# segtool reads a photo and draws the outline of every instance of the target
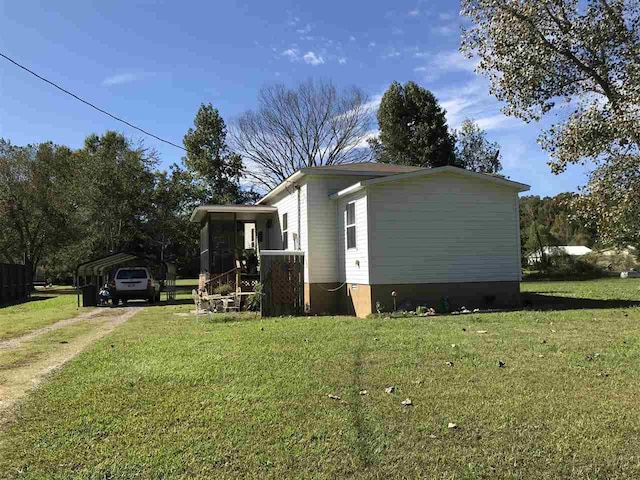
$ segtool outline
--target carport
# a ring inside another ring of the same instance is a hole
[[[164,292],[166,301],[173,301],[176,297],[176,284],[175,286],[176,275],[175,266],[171,263],[164,261],[159,261],[153,258],[124,252],[118,252],[88,261],[79,265],[76,270],[75,277],[75,282],[77,293],[77,298],[78,308],[80,305],[80,295],[82,291],[88,288],[88,292],[97,305],[100,286],[107,282],[112,269],[117,266],[143,266],[147,267],[154,266],[159,267],[162,276],[155,278],[162,282],[161,296]]]

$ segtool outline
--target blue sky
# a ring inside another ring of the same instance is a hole
[[[433,91],[447,110],[449,123],[454,129],[465,117],[475,118],[502,147],[504,174],[515,180],[530,184],[532,194],[549,195],[574,189],[585,183],[585,167],[575,166],[560,176],[551,175],[546,155],[535,142],[542,128],[551,123],[528,124],[500,114],[500,104],[490,96],[487,81],[473,72],[474,63],[458,54],[460,17],[458,2],[429,0],[292,2],[283,0],[222,2],[82,1],[41,2],[0,0],[0,51],[82,97],[162,137],[180,144],[201,102],[210,102],[220,110],[228,124],[241,112],[255,107],[257,90],[276,81],[291,85],[310,77],[332,80],[337,86],[358,85],[376,102],[392,80],[403,82],[413,80]],[[70,98],[0,58],[0,135],[18,145],[48,140],[79,148],[86,134],[114,129],[137,138],[142,135]],[[182,151],[147,137],[144,144],[159,151],[164,166],[180,161]]]

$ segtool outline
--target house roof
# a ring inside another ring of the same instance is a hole
[[[412,172],[426,169],[422,167],[390,164],[385,163],[363,162],[359,162],[355,163],[336,165],[332,165],[316,167],[310,167],[305,170],[320,170],[324,171],[329,170],[335,170],[341,173],[346,171],[363,173],[377,173],[392,174]]]
[[[269,213],[273,213],[277,211],[277,208],[272,206],[256,205],[204,205],[195,208],[190,218],[190,222],[199,222],[209,213],[234,213],[238,215],[239,219],[246,220],[254,220],[257,214]]]
[[[276,187],[269,192],[255,204],[258,205],[280,193],[287,188],[287,186],[299,180],[306,175],[336,175],[369,176],[382,177],[425,170],[428,170],[421,167],[399,165],[368,162],[360,162],[338,165],[327,165],[323,166],[302,168],[290,176]]]
[[[454,173],[458,175],[465,176],[505,186],[516,190],[520,192],[528,191],[531,186],[521,183],[512,181],[500,176],[488,174],[479,173],[452,166],[445,166],[441,167],[421,169],[410,172],[384,176],[383,178],[376,178],[363,181],[354,184],[330,196],[331,199],[336,199],[351,194],[369,186],[379,184],[432,175],[440,173]]]

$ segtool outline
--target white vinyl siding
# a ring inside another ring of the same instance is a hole
[[[364,190],[353,195],[337,201],[338,216],[337,220],[338,228],[338,281],[359,284],[369,284],[369,262],[367,228],[367,196]],[[353,203],[355,210],[355,222],[356,244],[355,248],[347,248],[347,206]]]
[[[275,198],[270,201],[269,205],[275,206],[278,210],[277,214],[272,217],[272,226],[269,230],[264,226],[264,234],[269,236],[268,243],[265,248],[264,241],[261,248],[275,250],[283,249],[283,218],[286,213],[287,216],[288,250],[301,250],[305,252],[305,283],[309,279],[308,260],[309,253],[308,246],[307,223],[307,187],[306,183],[302,183],[299,190],[293,185]],[[300,198],[300,225],[298,225],[298,194]]]
[[[329,199],[329,196],[371,176],[307,176],[308,219],[308,227],[309,254],[307,259],[309,267],[310,283],[331,283],[339,281],[338,264],[338,234],[337,201]]]
[[[368,187],[369,209],[370,280],[372,284],[433,283],[487,281],[518,281],[520,277],[519,219],[518,215],[517,194],[513,189],[453,174],[445,173]]]

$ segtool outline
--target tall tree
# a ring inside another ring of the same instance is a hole
[[[194,207],[201,203],[201,191],[193,180],[191,173],[180,168],[176,165],[172,165],[170,172],[163,171],[155,172],[154,188],[151,197],[151,209],[144,225],[145,241],[148,245],[147,249],[158,253],[160,259],[176,263],[179,270],[183,270],[188,267],[192,260],[198,258],[199,225],[190,222],[189,219]]]
[[[429,167],[455,164],[454,141],[448,130],[445,113],[431,92],[410,81],[403,85],[394,81],[383,95],[377,115],[380,132],[379,137],[369,141],[374,156],[378,162]]]
[[[455,148],[456,166],[480,173],[497,173],[502,169],[499,145],[495,142],[490,142],[486,137],[486,132],[479,127],[473,120],[465,119],[461,125],[460,130],[454,132],[455,144]]]
[[[370,155],[368,149],[363,148],[370,126],[370,111],[365,93],[357,87],[352,87],[340,92],[332,83],[308,80],[291,89],[279,83],[262,89],[258,96],[258,110],[249,111],[240,116],[232,132],[234,149],[248,162],[248,175],[264,187],[273,188],[299,169],[307,167],[342,164],[366,160]]]
[[[627,155],[615,157],[606,164],[596,168],[591,175],[588,183],[577,197],[574,203],[576,210],[576,217],[586,225],[592,228],[597,228],[602,244],[623,247],[630,245],[640,248],[640,156]]]
[[[142,248],[142,226],[148,217],[151,206],[154,183],[153,169],[157,163],[157,155],[155,151],[144,148],[142,144],[136,144],[120,133],[108,131],[102,136],[92,134],[87,137],[83,148],[75,152],[75,161],[82,167],[76,182],[76,197],[86,230],[84,235],[91,245],[85,250],[96,254],[105,254],[120,250],[138,250]]]
[[[570,163],[594,161],[598,166],[587,188],[591,199],[607,200],[596,192],[611,179],[628,174],[627,188],[640,189],[640,180],[636,174],[640,156],[640,20],[640,5],[637,0],[549,0],[527,1],[499,0],[462,0],[462,13],[474,23],[463,35],[462,49],[467,55],[480,57],[478,70],[489,77],[493,94],[506,103],[505,112],[528,121],[539,119],[560,104],[567,114],[540,137],[539,142],[552,156],[550,164],[554,173],[563,172]],[[622,240],[629,237],[625,232],[637,227],[640,222],[631,202],[622,202],[623,211],[617,210],[622,222],[609,222],[605,215],[599,217],[602,232],[610,228],[619,229],[620,234],[612,233],[603,238]],[[611,211],[609,203],[601,203],[601,212]]]
[[[243,165],[240,154],[231,152],[227,144],[227,129],[224,120],[217,109],[210,104],[202,104],[199,108],[194,120],[194,128],[190,128],[184,137],[183,142],[187,152],[184,162],[188,169],[201,179],[206,202],[212,203],[243,203],[246,199],[242,192],[239,181],[242,175]]]
[[[76,226],[69,219],[69,212],[74,208],[74,199],[69,195],[71,183],[76,172],[70,149],[49,142],[21,147],[15,146],[0,138],[0,259],[7,262],[20,262],[25,258],[32,263],[34,271],[44,258],[73,238]]]

